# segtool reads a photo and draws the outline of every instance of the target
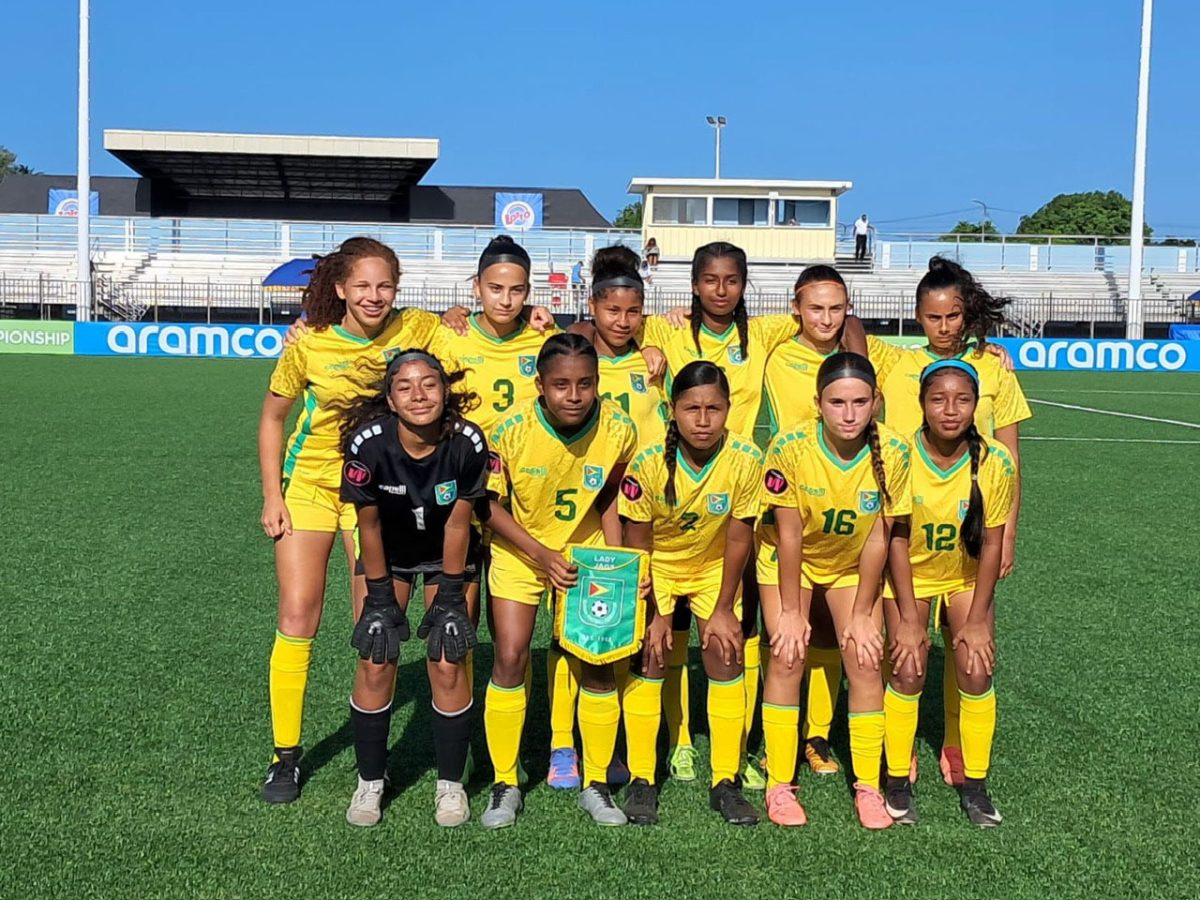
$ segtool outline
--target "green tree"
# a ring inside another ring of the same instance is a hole
[[[1016,234],[1100,236],[1109,237],[1128,236],[1131,229],[1132,203],[1118,191],[1093,191],[1072,194],[1060,194],[1032,214],[1021,218]],[[1143,230],[1147,239],[1153,232],[1147,224]],[[1081,239],[1078,243],[1091,243]],[[1114,243],[1111,239],[1102,243]]]
[[[999,232],[991,220],[985,220],[981,223],[960,220],[949,232],[941,236],[939,240],[949,242],[981,242],[981,232],[985,241],[988,236],[999,237]]]
[[[0,179],[9,174],[38,174],[35,170],[26,165],[16,163],[17,155],[3,146],[0,146]]]
[[[626,229],[640,229],[642,225],[643,213],[643,203],[639,200],[625,206],[617,215],[614,221],[614,227]]]

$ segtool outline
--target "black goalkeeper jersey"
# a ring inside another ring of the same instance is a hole
[[[470,422],[463,422],[447,440],[442,441],[430,455],[415,460],[402,448],[396,417],[387,415],[360,428],[347,450],[343,468],[340,495],[344,502],[378,507],[385,550],[390,567],[411,570],[441,570],[445,527],[457,500],[477,502],[486,498],[488,449],[481,431]]]

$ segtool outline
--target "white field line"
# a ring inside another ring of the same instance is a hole
[[[1200,440],[1180,440],[1133,438],[1112,438],[1077,436],[1072,437],[1062,436],[1023,436],[1020,442],[1035,441],[1066,442],[1093,442],[1116,443],[1143,444],[1196,445],[1200,445]]]
[[[1200,423],[1169,419],[1135,414],[1071,404],[1061,403],[1052,401],[1030,398],[1029,402],[1036,404],[1065,409],[1088,412],[1096,414],[1166,424],[1195,429],[1200,429]]]
[[[1195,397],[1200,396],[1200,392],[1159,391],[1149,390],[1126,390],[1092,389],[1079,390],[1073,389],[1057,389],[1039,388],[1038,393],[1067,394],[1107,394],[1120,395],[1124,394],[1152,396],[1180,396]]]

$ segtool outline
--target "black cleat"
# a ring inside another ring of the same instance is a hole
[[[988,793],[986,780],[966,778],[960,794],[960,805],[972,824],[982,828],[996,827],[1001,823],[1002,817],[993,804]]]
[[[625,792],[625,802],[623,808],[629,823],[636,825],[653,825],[658,823],[658,795],[656,786],[652,785],[645,779],[637,778],[632,781]]]
[[[275,748],[275,755],[279,758],[269,767],[262,789],[262,799],[269,803],[282,804],[296,801],[300,794],[300,771],[299,764],[303,751],[300,746],[286,748]]]
[[[885,806],[888,813],[896,823],[909,825],[916,824],[918,820],[918,815],[911,783],[907,777],[893,777],[889,776],[886,781],[885,796]]]
[[[710,790],[710,808],[719,812],[727,823],[739,826],[750,826],[758,824],[759,816],[754,807],[745,799],[739,786],[733,781],[725,778]]]

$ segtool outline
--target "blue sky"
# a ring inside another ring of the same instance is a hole
[[[840,211],[844,222],[867,210],[882,230],[936,230],[977,214],[970,198],[984,198],[1003,230],[1057,193],[1094,189],[1131,191],[1141,0],[1009,0],[1005,2],[810,2],[711,4],[683,0],[578,4],[561,2],[358,3],[92,0],[92,149],[95,174],[129,173],[101,149],[104,127],[439,137],[442,157],[426,178],[430,183],[581,187],[608,218],[624,205],[630,176],[710,176],[714,141],[705,114],[724,114],[723,176],[846,179],[856,184]],[[5,92],[0,101],[0,141],[41,172],[69,173],[75,168],[75,2],[20,3],[5,13]],[[1158,233],[1200,233],[1200,88],[1194,64],[1200,5],[1188,0],[1159,0],[1156,6],[1146,218]]]

